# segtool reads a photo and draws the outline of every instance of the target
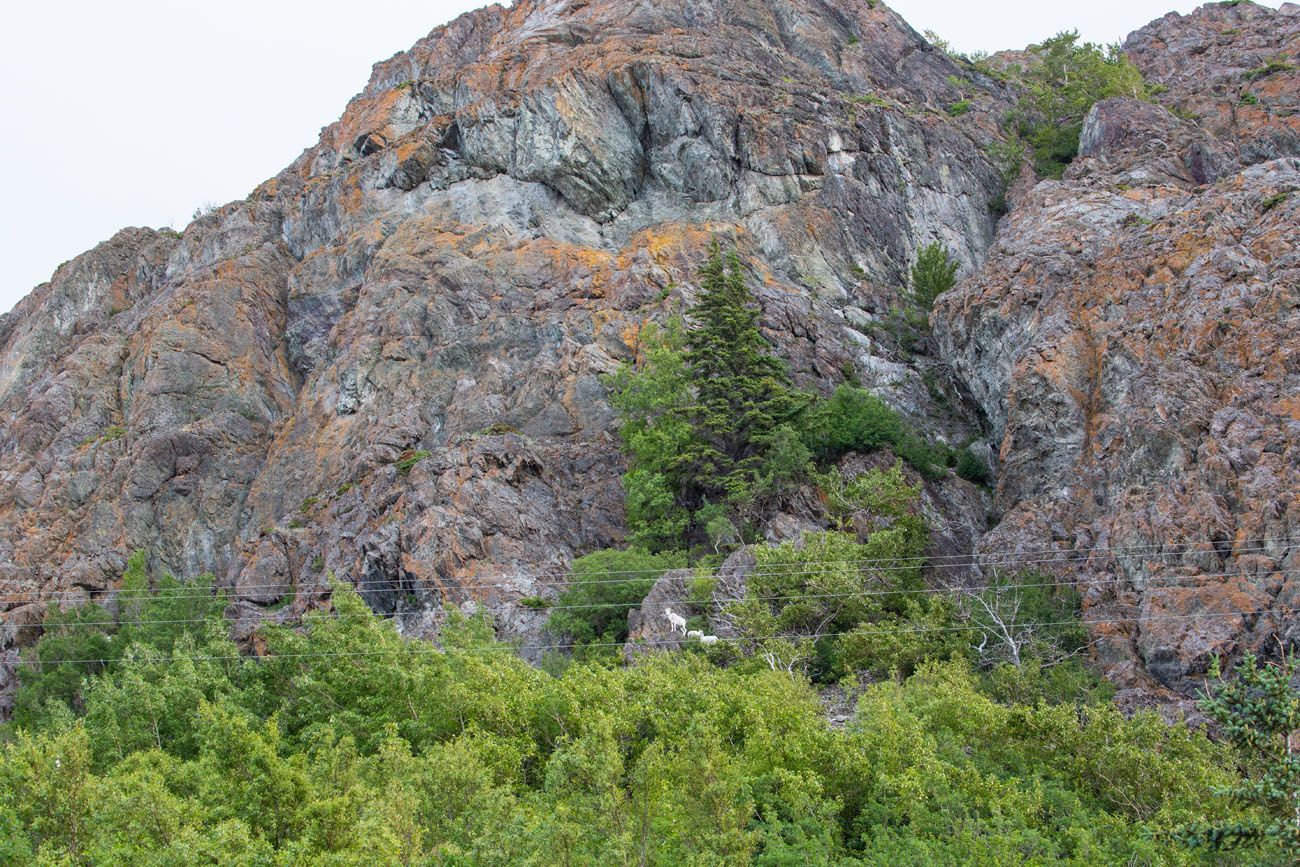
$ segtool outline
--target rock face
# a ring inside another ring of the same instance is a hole
[[[1081,159],[1065,177],[1026,189],[994,234],[1004,178],[987,155],[1016,94],[931,47],[883,4],[839,0],[524,0],[467,14],[374,68],[369,84],[296,162],[248,196],[197,219],[180,234],[132,228],[65,265],[0,323],[0,655],[33,638],[45,605],[95,597],[115,583],[131,550],[146,549],[152,569],[187,577],[210,571],[233,592],[239,632],[267,616],[290,618],[319,602],[332,572],[412,634],[435,635],[443,605],[487,606],[508,634],[538,640],[545,615],[518,600],[555,592],[572,557],[623,540],[621,461],[601,375],[636,355],[642,324],[683,309],[711,238],[735,244],[749,264],[765,327],[802,386],[828,391],[851,374],[938,440],[1000,442],[996,529],[978,543],[988,556],[1046,547],[1077,551],[1065,572],[1083,580],[1103,662],[1122,682],[1178,684],[1212,653],[1254,643],[1300,600],[1290,539],[1297,531],[1297,199],[1300,188],[1295,99],[1296,10],[1223,5],[1159,21],[1131,36],[1126,49],[1163,92],[1158,105],[1107,101],[1088,118]],[[942,300],[934,319],[939,357],[890,341],[888,323],[918,246],[944,242],[972,276]],[[954,479],[926,488],[926,513],[940,525],[938,554],[966,554],[985,526],[986,496]],[[784,514],[768,530],[774,540],[797,533],[813,516]],[[0,664],[0,713],[11,680]]]
[[[196,220],[179,235],[132,228],[61,268],[0,322],[0,588],[11,625],[38,619],[44,603],[90,598],[115,582],[131,550],[146,549],[153,569],[188,577],[209,571],[234,591],[241,619],[292,596],[291,614],[314,603],[332,571],[413,633],[435,631],[441,603],[487,604],[509,632],[534,636],[544,616],[514,601],[545,591],[575,555],[622,540],[621,461],[600,376],[636,354],[640,325],[683,307],[711,237],[735,244],[750,264],[766,327],[803,385],[829,390],[850,370],[935,436],[958,442],[981,434],[973,404],[937,405],[922,375],[933,360],[908,363],[874,337],[871,326],[897,298],[916,248],[938,239],[972,268],[992,244],[1000,174],[985,155],[1010,94],[991,80],[956,81],[963,71],[882,5],[838,0],[549,0],[490,7],[463,16],[375,68],[367,88],[296,162],[247,197]],[[946,108],[965,96],[976,109],[955,119]]]
[[[1133,33],[1122,47],[1150,81],[1166,89],[1157,100],[1180,116],[1190,116],[1243,165],[1300,154],[1300,5],[1286,2],[1278,11],[1251,2],[1207,4],[1189,16],[1173,13]]]
[[[1001,451],[997,503],[1003,519],[979,544],[985,552],[1056,550],[1049,567],[1079,580],[1100,660],[1124,687],[1184,686],[1218,653],[1260,648],[1270,634],[1300,640],[1300,351],[1300,152],[1294,104],[1299,89],[1293,68],[1262,75],[1257,68],[1280,55],[1295,56],[1300,25],[1295,7],[1279,12],[1247,4],[1212,4],[1184,18],[1173,14],[1135,33],[1124,46],[1152,84],[1166,88],[1155,105],[1112,99],[1094,107],[1084,128],[1080,158],[1060,182],[1041,182],[1004,222],[983,269],[941,300],[934,322],[944,352],[983,407]],[[1242,104],[1246,91],[1259,101]]]

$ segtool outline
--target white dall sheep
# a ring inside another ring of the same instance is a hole
[[[681,632],[684,636],[687,633],[686,622],[685,618],[675,613],[671,608],[666,608],[663,615],[670,623],[671,631],[676,632]]]
[[[703,639],[704,635],[703,631],[694,630],[686,632],[687,639]]]
[[[720,639],[715,635],[703,635],[700,639],[701,643],[707,645],[713,645],[718,643]]]

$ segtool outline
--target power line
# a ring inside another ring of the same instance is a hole
[[[1180,557],[1196,553],[1220,553],[1212,541],[1164,542],[1127,546],[1101,546],[1088,548],[990,552],[984,554],[865,558],[856,558],[803,562],[797,566],[815,566],[824,564],[893,567],[921,566],[936,569],[968,568],[973,566],[996,568],[1009,565],[1030,566],[1067,562],[1087,562],[1086,554],[1125,552],[1132,556]],[[565,573],[520,573],[464,579],[464,583],[474,588],[509,587],[521,582],[541,583],[545,589],[579,583],[590,585],[637,583],[652,579],[642,577],[599,580],[587,576],[643,575],[647,572],[662,574],[663,570],[599,570],[585,573],[580,582],[571,577],[575,574],[572,570]],[[257,591],[314,589],[293,581],[259,585],[246,585],[241,588],[214,588],[212,592],[188,594],[170,592],[193,590],[191,586],[154,590],[146,588],[95,592],[112,592],[117,599],[139,595],[155,599],[178,599],[209,598],[218,590],[238,591],[236,598]],[[1300,544],[1298,539],[1261,539],[1242,540],[1233,545],[1228,557],[1262,551],[1278,546],[1289,548]],[[82,601],[83,593],[67,591],[43,595],[36,591],[0,597],[0,603],[55,601],[61,598]],[[371,586],[386,590],[403,590],[402,584],[386,579],[358,582],[348,585],[360,592]],[[693,568],[697,576],[704,577],[717,574],[724,566]],[[783,571],[760,574],[794,574]],[[1185,550],[1162,550],[1174,546]],[[562,579],[547,583],[546,578]]]
[[[412,642],[400,649],[384,650],[297,652],[267,654],[263,656],[232,654],[163,657],[144,660],[153,664],[168,664],[186,661],[224,661],[315,658],[352,658],[458,652],[513,652],[523,649],[531,651],[568,650],[584,648],[621,648],[630,642],[600,642],[585,644],[517,645],[502,643],[450,651],[433,645],[419,646]],[[1043,628],[1056,626],[1121,624],[1223,617],[1246,617],[1266,615],[1286,615],[1300,613],[1300,608],[1229,612],[1207,612],[1183,615],[1140,615],[1128,618],[1106,618],[1027,623],[1024,627]],[[975,623],[944,627],[900,627],[878,630],[859,629],[794,637],[815,639],[853,635],[895,635],[900,633],[925,634],[977,631],[988,631],[987,627]],[[100,658],[46,660],[20,659],[18,664],[55,666],[65,664],[106,664],[120,660]],[[736,636],[717,638],[721,642],[745,642],[760,643],[770,639]],[[655,645],[645,645],[652,650]]]
[[[747,596],[733,601],[759,601],[764,602],[886,597],[904,595],[964,596],[993,591],[1068,587],[1076,589],[1082,587],[1117,585],[1124,579],[1112,578],[1087,581],[1074,581],[1066,580],[1019,584],[991,584],[980,586],[905,588],[894,589],[876,588],[836,593],[757,596]],[[78,627],[165,625],[207,623],[215,617],[184,619],[134,619],[86,621],[52,624],[49,629],[55,631]],[[550,606],[536,610],[550,612],[566,610],[633,609],[644,603],[611,602]],[[1152,576],[1146,582],[1252,577],[1253,572],[1224,572],[1182,575]],[[1285,575],[1300,574],[1300,567],[1269,571],[1268,575]],[[1192,589],[1179,584],[1149,588],[1156,590]],[[381,619],[393,619],[397,614],[377,614]],[[832,570],[825,570],[809,574],[832,574]]]

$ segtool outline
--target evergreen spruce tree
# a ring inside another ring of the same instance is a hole
[[[1248,778],[1222,794],[1256,810],[1251,817],[1185,826],[1174,833],[1185,844],[1219,850],[1260,848],[1280,854],[1279,863],[1300,863],[1300,673],[1300,665],[1294,655],[1286,655],[1276,664],[1261,664],[1248,652],[1235,669],[1235,678],[1221,682],[1217,691],[1206,695],[1200,705],[1220,727],[1223,738],[1237,747]],[[1216,658],[1210,668],[1210,677],[1221,678],[1219,662]]]
[[[702,291],[697,304],[689,311],[690,325],[686,337],[686,359],[696,397],[687,412],[696,440],[683,458],[693,490],[686,493],[694,506],[709,501],[744,502],[754,491],[778,428],[791,422],[805,406],[807,398],[793,389],[785,364],[772,351],[772,347],[759,331],[760,312],[747,285],[739,258],[735,251],[724,257],[716,240],[700,273]]]

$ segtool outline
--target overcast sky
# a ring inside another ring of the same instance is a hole
[[[483,3],[472,0],[310,0],[225,0],[211,3],[152,0],[53,0],[9,4],[0,33],[0,159],[7,192],[0,207],[0,313],[6,311],[61,263],[130,225],[184,227],[197,206],[239,199],[293,160],[366,82],[371,64],[411,45],[437,25]],[[963,52],[1017,48],[1072,27],[1092,41],[1113,42],[1172,8],[1185,12],[1200,4],[1178,0],[1093,0],[1089,3],[1058,3],[1041,0],[891,0],[917,30],[933,29]]]

